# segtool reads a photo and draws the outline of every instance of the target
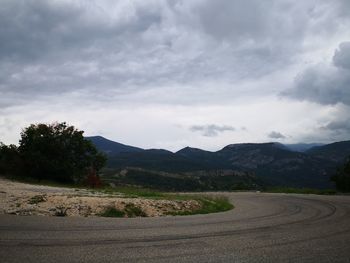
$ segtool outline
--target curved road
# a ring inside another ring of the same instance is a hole
[[[0,262],[7,262],[200,262],[350,262],[350,196],[330,196],[242,193],[229,193],[228,196],[235,206],[234,210],[228,212],[215,214],[177,217],[120,219],[116,218],[68,218],[46,217],[24,217],[5,215],[0,215]]]

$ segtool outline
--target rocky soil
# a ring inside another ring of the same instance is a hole
[[[170,213],[180,211],[191,211],[200,208],[200,202],[193,200],[158,200],[138,198],[129,198],[125,197],[121,194],[115,194],[111,195],[85,189],[80,189],[34,185],[16,182],[0,178],[0,214],[31,215],[56,216],[80,216],[84,217],[91,216],[98,216],[105,211],[111,208],[122,210],[129,206],[140,208],[145,216],[155,217],[160,216],[164,216]]]

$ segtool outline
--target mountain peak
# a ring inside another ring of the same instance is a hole
[[[195,148],[187,146],[183,148],[176,152],[176,154],[186,154],[197,153],[204,152],[208,152],[210,151],[206,151],[198,148]]]
[[[119,143],[105,138],[101,136],[91,136],[89,137],[85,137],[86,139],[91,141],[96,147],[98,150],[110,156],[125,152],[140,152],[144,151],[144,149]]]

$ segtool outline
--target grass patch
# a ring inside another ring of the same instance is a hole
[[[139,197],[153,199],[163,199],[168,196],[168,194],[150,189],[128,186],[119,186],[115,187],[106,187],[94,190],[97,191],[107,194],[121,194],[125,197],[132,198],[137,198]]]
[[[275,188],[270,188],[264,191],[264,192],[275,193],[287,193],[306,194],[327,195],[334,195],[337,193],[336,190],[330,189],[323,189],[325,190],[306,188],[295,188],[281,187],[277,187]]]
[[[105,211],[99,214],[99,216],[106,217],[123,217],[125,216],[125,212],[117,209],[114,207],[108,207]]]
[[[103,212],[99,214],[99,216],[106,217],[124,217],[126,216],[130,218],[133,217],[147,217],[146,213],[139,207],[138,207],[131,203],[127,203],[129,204],[126,204],[124,210],[120,210],[115,208],[116,207],[109,207]]]
[[[189,199],[196,200],[201,203],[201,207],[202,208],[191,211],[180,211],[167,213],[170,215],[186,215],[205,214],[214,213],[227,211],[233,209],[234,207],[229,201],[227,197],[220,196],[220,197],[198,196],[192,196],[190,199],[187,195],[187,200]]]

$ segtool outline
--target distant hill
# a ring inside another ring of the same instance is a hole
[[[108,166],[114,168],[122,169],[126,167],[137,167],[155,171],[174,172],[180,172],[195,171],[205,169],[205,165],[201,162],[192,160],[188,158],[169,152],[149,150],[140,152],[136,152],[122,153],[117,155],[111,156],[108,160]]]
[[[123,153],[140,152],[144,151],[144,150],[140,148],[122,144],[120,143],[109,140],[101,136],[93,136],[91,137],[86,137],[86,139],[90,140],[96,147],[99,151],[103,152],[109,156],[117,155],[118,154]]]
[[[350,154],[350,141],[320,146],[315,146],[303,152],[299,146],[292,147],[277,143],[253,143],[231,144],[216,152],[211,152],[196,148],[186,147],[175,153],[160,149],[153,149],[147,150],[114,142],[101,137],[90,137],[100,151],[108,152],[108,176],[119,183],[134,184],[171,190],[219,190],[242,189],[258,189],[262,187],[271,186],[322,188],[333,188],[334,186],[330,179],[336,169]],[[304,149],[312,146],[304,144]]]
[[[254,169],[261,166],[268,164],[274,161],[279,159],[290,158],[296,154],[283,147],[279,144],[275,143],[244,143],[240,144],[235,144],[229,145],[225,147],[221,150],[215,153],[222,159],[226,159],[232,165],[238,166],[242,168],[249,169]]]
[[[227,160],[221,158],[216,152],[212,152],[203,150],[196,148],[186,147],[176,152],[176,156],[181,156],[193,162],[199,163],[203,170],[204,169],[230,169],[233,167],[227,161]]]
[[[289,149],[293,151],[300,152],[305,152],[310,149],[314,147],[322,146],[325,144],[317,143],[310,143],[308,144],[304,143],[300,143],[298,144],[285,144],[285,146]]]
[[[290,151],[285,147],[281,147],[280,143],[266,143],[256,144],[248,143],[246,144],[237,144],[229,145],[217,152],[221,159],[225,159],[234,167],[244,171],[254,172],[258,178],[262,180],[268,186],[304,187],[317,188],[328,188],[333,186],[329,179],[330,174],[335,166],[327,160],[317,160],[303,153]]]
[[[344,162],[346,158],[350,157],[350,141],[340,141],[342,142],[337,142],[326,145],[315,147],[312,148],[305,152],[307,153],[307,154],[317,158],[326,159],[337,163],[338,162]]]

